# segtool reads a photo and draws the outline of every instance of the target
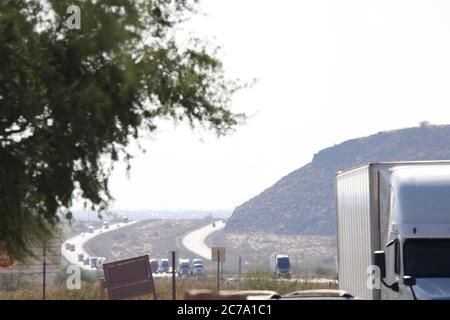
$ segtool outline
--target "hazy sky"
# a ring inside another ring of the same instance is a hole
[[[234,98],[234,110],[246,112],[252,116],[247,125],[239,128],[235,134],[219,140],[212,134],[200,131],[192,132],[185,126],[176,127],[165,122],[155,140],[141,142],[148,152],[137,156],[133,162],[130,178],[126,178],[124,166],[118,165],[111,179],[110,187],[116,199],[113,209],[231,209],[259,193],[290,172],[311,161],[314,154],[324,148],[348,139],[376,133],[380,131],[417,125],[424,119],[434,124],[450,123],[450,1],[361,1],[324,1],[202,0],[201,9],[206,15],[200,15],[189,24],[190,29],[223,47],[221,54],[228,74],[245,80],[258,79],[258,83],[251,89],[242,92]]]

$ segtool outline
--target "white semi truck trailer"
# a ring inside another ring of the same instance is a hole
[[[338,274],[340,288],[361,299],[450,299],[450,161],[375,163],[339,173],[336,175]]]

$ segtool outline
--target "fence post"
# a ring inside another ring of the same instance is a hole
[[[219,292],[220,286],[220,252],[218,252],[217,269],[217,292]]]
[[[175,260],[176,258],[176,252],[174,251],[171,252],[172,256],[172,299],[175,300],[176,300],[176,273],[175,275],[176,269],[176,264]]]
[[[238,271],[239,269],[238,278],[240,284],[241,278],[241,273],[242,269],[241,269],[242,267],[241,262],[242,264],[241,256],[239,256],[239,267]]]
[[[45,241],[44,239],[43,250],[43,277],[42,292],[43,300],[46,300],[46,248]]]

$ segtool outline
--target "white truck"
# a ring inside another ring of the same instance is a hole
[[[158,273],[159,271],[159,263],[158,259],[150,259],[150,266],[152,273]]]
[[[169,273],[170,268],[169,263],[169,259],[163,258],[160,260],[160,264],[159,271],[161,273]]]
[[[182,277],[183,276],[188,276],[191,274],[190,265],[190,260],[188,259],[179,259],[178,270],[178,276]]]
[[[291,275],[291,266],[290,259],[288,255],[280,254],[276,254],[278,255],[271,255],[270,260],[271,270],[275,275],[285,277],[290,277]]]
[[[91,257],[90,260],[90,264],[91,268],[97,269],[98,267],[98,257]]]
[[[337,254],[339,288],[361,299],[450,299],[450,161],[415,162],[374,163],[336,174],[337,225]]]
[[[202,259],[199,259],[197,258],[192,260],[192,266],[191,275],[195,276],[199,276],[203,274],[204,272],[204,263]]]
[[[106,258],[104,257],[98,257],[97,264],[97,268],[101,269],[102,268],[104,263],[106,262]]]

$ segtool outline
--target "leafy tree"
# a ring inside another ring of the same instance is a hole
[[[131,156],[125,148],[132,140],[152,133],[156,128],[155,119],[168,118],[177,122],[187,120],[192,127],[200,126],[222,135],[233,129],[245,116],[230,111],[230,97],[240,87],[236,82],[225,78],[221,62],[217,59],[214,51],[197,39],[181,44],[174,39],[175,28],[195,13],[198,0],[99,0],[95,1],[53,0],[32,1],[24,0],[0,0],[0,244],[13,257],[20,260],[29,254],[29,242],[38,237],[51,236],[61,217],[72,218],[69,209],[74,198],[84,199],[86,205],[100,213],[106,210],[111,196],[108,190],[108,178],[114,162],[122,158],[129,162]],[[67,9],[73,3],[81,8],[81,30],[69,29]]]

